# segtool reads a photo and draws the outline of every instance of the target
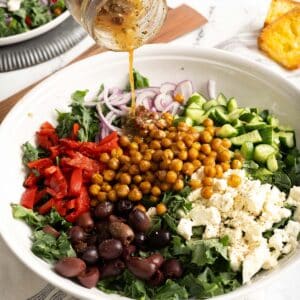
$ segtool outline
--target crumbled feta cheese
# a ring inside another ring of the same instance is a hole
[[[185,238],[186,240],[190,240],[192,235],[192,231],[193,223],[190,219],[182,218],[179,223],[177,229],[178,234]]]
[[[12,12],[19,10],[21,5],[22,0],[8,0],[7,3],[8,10]]]
[[[203,238],[206,239],[215,238],[219,236],[219,226],[217,225],[206,225],[206,226],[205,230],[203,234]]]
[[[277,251],[282,251],[284,244],[284,243],[288,242],[289,238],[287,232],[283,229],[276,229],[275,228],[274,233],[270,238],[268,243],[270,248],[274,248]]]
[[[189,215],[190,217],[193,221],[194,226],[207,225],[213,224],[216,225],[220,224],[221,221],[221,217],[219,212],[217,208],[213,207],[205,208],[205,206],[196,205],[190,212]]]
[[[146,213],[149,218],[151,219],[158,214],[157,213],[157,212],[155,207],[150,207],[147,211]]]
[[[300,205],[300,187],[296,186],[295,186],[291,188],[287,202],[288,203],[292,205],[296,205],[296,206]]]

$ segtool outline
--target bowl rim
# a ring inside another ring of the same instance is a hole
[[[161,56],[159,57],[167,56],[186,57],[199,57],[205,59],[218,61],[224,63],[232,63],[233,68],[244,69],[249,68],[249,75],[254,73],[266,76],[267,80],[284,85],[300,98],[300,90],[285,78],[279,74],[269,69],[258,63],[243,57],[235,55],[226,51],[212,48],[199,48],[187,46],[154,44],[144,46],[136,51],[136,58]],[[34,96],[40,89],[45,87],[54,80],[66,72],[76,72],[80,71],[80,67],[85,64],[100,60],[107,64],[111,64],[111,58],[115,62],[120,62],[127,58],[126,53],[105,52],[87,58],[66,67],[58,71],[40,83],[35,87],[20,100],[7,115],[0,126],[0,137],[9,129],[8,125],[13,121],[18,113],[23,110],[24,104],[30,104]],[[65,286],[63,280],[59,281],[49,275],[54,273],[50,269],[45,272],[41,273],[37,264],[30,264],[30,260],[23,257],[22,252],[14,247],[12,242],[13,237],[5,233],[4,225],[0,217],[0,234],[6,244],[17,258],[32,271],[44,280],[65,291],[69,294],[76,296],[87,297],[77,293],[70,288]],[[291,267],[291,263],[282,268],[278,268],[274,274],[262,278],[252,283],[245,285],[243,289],[238,289],[229,293],[214,297],[213,299],[220,299],[225,300],[240,297],[255,291],[281,275]],[[294,258],[293,264],[300,263],[300,256]],[[111,299],[110,296],[107,298],[103,295],[103,299]],[[121,296],[117,299],[126,299]]]

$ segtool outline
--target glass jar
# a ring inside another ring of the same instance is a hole
[[[167,12],[167,7],[166,0],[65,0],[69,10],[78,23],[80,23],[99,46],[116,51],[127,51],[135,49],[144,44],[155,36],[161,27],[165,19]]]

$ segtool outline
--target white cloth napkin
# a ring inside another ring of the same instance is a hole
[[[258,33],[263,24],[270,1],[271,0],[204,0],[206,1],[194,0],[185,1],[179,0],[170,0],[168,4],[173,7],[185,2],[200,12],[208,18],[209,22],[202,28],[172,42],[173,44],[192,45],[196,47],[215,47],[226,50],[259,62],[274,70],[290,80],[300,88],[300,71],[288,72],[259,52],[257,48],[257,39]],[[1,294],[0,299],[11,300],[74,300],[74,298],[48,284],[21,264],[18,260],[9,250],[0,237],[0,282]],[[294,300],[299,299],[300,290],[299,283],[293,278],[299,278],[299,272],[295,268],[289,272],[289,276],[281,277],[280,281],[270,287],[243,298],[242,300],[282,300],[287,299]]]

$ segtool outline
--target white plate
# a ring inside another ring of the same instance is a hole
[[[0,38],[0,46],[4,46],[17,43],[31,39],[51,30],[63,22],[66,18],[70,16],[69,10],[68,12],[67,10],[64,12],[59,16],[47,23],[41,26],[36,28],[29,31],[14,35]]]
[[[20,221],[14,220],[11,213],[10,203],[19,201],[23,189],[22,184],[24,177],[24,172],[21,161],[21,144],[28,140],[33,140],[34,133],[45,120],[55,122],[55,109],[67,109],[71,93],[77,89],[88,89],[95,93],[101,83],[111,86],[124,87],[127,81],[128,62],[126,53],[105,53],[100,55],[94,56],[66,68],[52,76],[37,86],[18,103],[5,119],[0,128],[0,138],[2,145],[0,152],[0,163],[1,167],[0,176],[1,187],[0,192],[0,231],[5,241],[18,258],[33,271],[54,285],[81,299],[121,299],[116,295],[106,295],[95,289],[86,289],[71,281],[61,277],[52,271],[51,266],[32,254],[30,250],[30,231],[26,224]],[[215,79],[217,83],[217,89],[229,97],[234,95],[238,100],[239,104],[270,109],[277,114],[282,122],[292,126],[296,129],[298,140],[300,136],[300,124],[299,120],[300,104],[300,92],[283,78],[257,64],[239,57],[217,50],[211,49],[203,50],[176,46],[170,47],[163,45],[151,45],[138,50],[135,62],[135,68],[148,77],[152,85],[157,85],[166,81],[176,82],[186,79],[192,79],[197,90],[206,91],[207,79]],[[300,260],[300,249],[291,256],[284,259],[275,270],[263,273],[256,277],[252,284],[245,285],[232,293],[218,297],[224,299],[238,298],[257,289],[293,264]]]

